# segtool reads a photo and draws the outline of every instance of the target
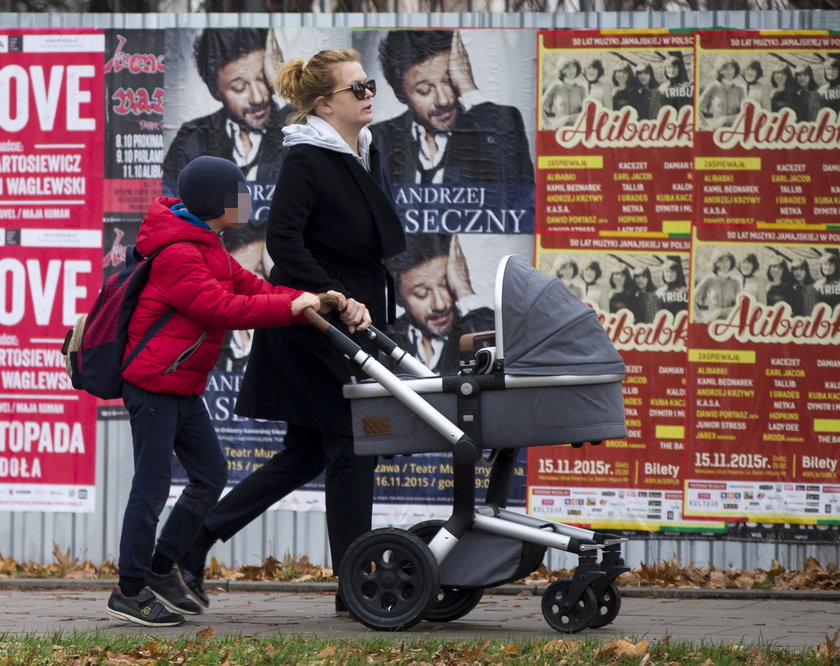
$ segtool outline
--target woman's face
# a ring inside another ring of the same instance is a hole
[[[733,63],[727,63],[720,70],[722,81],[733,81],[736,75],[736,69]]]
[[[588,66],[585,70],[585,78],[590,82],[596,82],[599,78],[599,71],[596,67],[592,66]]]
[[[835,261],[829,257],[824,257],[820,263],[820,269],[822,276],[826,277],[830,277],[834,275],[837,268]]]
[[[560,266],[558,270],[559,275],[564,281],[568,281],[574,278],[574,267],[569,263],[565,263]]]
[[[769,273],[774,282],[776,282],[780,280],[783,274],[783,270],[780,264],[772,264],[769,268]]]
[[[596,271],[588,266],[583,268],[582,275],[585,282],[589,284],[593,283],[597,279]]]
[[[724,256],[717,259],[714,264],[718,275],[724,275],[728,273],[733,269],[733,265],[731,261],[728,257]]]
[[[824,71],[824,75],[827,82],[832,83],[836,82],[840,77],[840,66],[835,64],[825,65]]]
[[[739,265],[739,269],[742,275],[746,277],[751,276],[755,272],[755,268],[753,262],[748,259],[742,259]]]
[[[679,67],[675,61],[671,60],[671,61],[666,62],[664,69],[665,76],[669,79],[675,79],[679,74]]]
[[[756,81],[758,77],[757,71],[752,67],[746,67],[744,71],[744,78],[748,83],[752,83]]]
[[[626,85],[628,77],[627,70],[623,68],[615,71],[615,77],[618,85],[622,86]]]
[[[562,69],[562,74],[561,79],[570,81],[577,77],[577,66],[573,63],[567,63]]]
[[[773,73],[773,83],[775,87],[780,88],[784,87],[788,77],[785,71],[781,70]]]
[[[645,272],[642,272],[634,274],[634,282],[638,288],[644,290],[647,286],[649,281],[647,276]]]
[[[663,270],[663,280],[666,284],[670,284],[676,281],[678,276],[678,270],[674,264],[670,264],[665,266]]]
[[[612,280],[615,285],[615,287],[618,291],[622,290],[625,284],[625,274],[622,272],[616,272],[612,274]]]
[[[804,266],[800,264],[793,266],[791,270],[794,280],[798,283],[803,283],[805,279],[806,274],[806,270]]]

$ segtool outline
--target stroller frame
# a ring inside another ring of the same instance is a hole
[[[490,454],[491,470],[484,505],[476,506],[476,464],[482,457],[482,424],[480,399],[483,393],[525,386],[575,386],[617,382],[623,377],[612,374],[541,377],[504,376],[497,362],[491,374],[438,377],[372,325],[364,333],[395,365],[415,378],[402,380],[350,339],[310,309],[306,311],[307,319],[328,336],[334,346],[377,382],[344,386],[346,398],[394,397],[449,443],[453,458],[453,514],[445,521],[426,521],[408,529],[378,528],[358,537],[345,554],[339,574],[339,591],[353,618],[375,630],[407,629],[423,620],[452,621],[469,613],[480,600],[485,588],[449,580],[441,582],[441,570],[464,537],[479,533],[539,546],[538,561],[528,561],[526,575],[538,567],[547,546],[575,554],[580,558],[571,578],[556,580],[546,588],[542,600],[543,615],[552,628],[567,633],[608,625],[620,611],[620,593],[613,580],[628,570],[621,556],[621,543],[628,539],[541,519],[506,509],[518,447],[492,449]],[[456,394],[457,424],[423,398],[423,394],[440,393]],[[524,576],[520,566],[509,578],[487,585],[492,587]]]

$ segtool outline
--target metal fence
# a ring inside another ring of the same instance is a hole
[[[402,14],[398,13],[226,14],[122,14],[0,13],[0,24],[6,27],[48,28],[53,27],[130,28],[279,27],[408,27],[568,29],[717,28],[776,30],[840,29],[840,11],[718,11],[712,12],[610,13],[528,13]],[[70,551],[72,557],[97,563],[117,560],[121,524],[132,473],[131,437],[128,421],[102,421],[97,427],[96,510],[89,514],[0,511],[0,554],[18,561],[53,563],[55,547]],[[625,544],[625,558],[632,567],[676,558],[681,564],[739,569],[770,568],[773,559],[789,568],[799,568],[809,556],[824,564],[840,561],[840,545],[835,540],[818,543],[819,530],[809,529],[789,538],[672,536],[654,533]],[[330,565],[324,513],[276,510],[267,512],[225,544],[218,544],[210,553],[229,566],[261,563],[266,557],[307,556],[315,564]],[[552,568],[575,566],[577,558],[551,550],[546,563]]]

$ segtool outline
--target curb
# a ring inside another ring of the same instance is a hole
[[[702,599],[783,600],[840,601],[840,590],[776,590],[640,587],[619,587],[621,596],[627,598]],[[251,592],[336,593],[337,582],[305,582],[254,581],[211,579],[204,582],[209,589],[221,589],[227,592]],[[116,579],[59,579],[6,578],[0,580],[0,589],[49,590],[108,589],[116,584]],[[504,585],[487,589],[486,594],[501,595],[542,596],[546,585]]]

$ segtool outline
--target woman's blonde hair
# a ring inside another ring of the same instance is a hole
[[[296,110],[286,119],[288,124],[302,124],[307,116],[314,113],[317,98],[327,96],[335,89],[334,66],[346,62],[361,62],[361,57],[357,49],[349,48],[347,49],[331,49],[319,51],[306,62],[301,58],[296,58],[284,64],[274,79],[274,88],[280,96],[290,101]]]

